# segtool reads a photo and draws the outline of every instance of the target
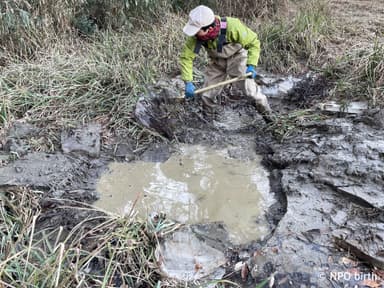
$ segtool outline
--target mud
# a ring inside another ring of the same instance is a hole
[[[382,238],[384,172],[383,155],[384,148],[382,124],[379,116],[383,111],[364,110],[354,114],[356,109],[332,110],[322,111],[318,109],[326,95],[327,83],[321,78],[306,76],[300,81],[296,81],[290,90],[269,87],[267,91],[278,91],[278,95],[268,95],[273,109],[282,113],[291,112],[301,108],[312,110],[312,119],[298,119],[294,132],[280,144],[269,132],[268,127],[254,110],[250,102],[242,98],[232,101],[230,92],[226,94],[222,102],[224,108],[213,120],[200,116],[201,110],[198,99],[193,102],[180,104],[177,117],[165,120],[161,129],[154,123],[148,126],[186,143],[202,143],[218,147],[233,145],[246,147],[245,143],[253,143],[253,149],[264,155],[264,162],[274,175],[279,175],[273,191],[282,199],[280,210],[285,207],[284,202],[286,196],[286,210],[271,236],[265,243],[254,243],[236,252],[240,254],[251,251],[255,253],[248,261],[249,272],[256,281],[261,281],[272,275],[277,287],[298,287],[302,284],[306,287],[327,287],[338,285],[365,285],[367,279],[377,283],[381,283],[379,276],[373,272],[372,267],[382,267],[384,259],[381,252],[384,243]],[[225,124],[233,118],[224,116],[236,112],[238,126],[228,128]],[[156,111],[149,110],[149,115],[165,109],[164,115],[170,111],[165,108],[170,106],[171,101],[166,98],[158,107],[166,106]],[[347,267],[343,261],[349,257],[359,260],[354,267]],[[354,269],[354,277],[350,277],[350,269]],[[233,257],[234,262],[245,259]]]
[[[274,153],[267,157],[273,166],[283,166],[281,184],[288,201],[286,214],[280,222],[273,236],[260,251],[268,256],[266,261],[258,264],[259,268],[271,264],[280,272],[293,282],[294,275],[299,271],[306,275],[309,283],[317,284],[326,288],[338,281],[332,278],[334,272],[346,273],[347,269],[339,261],[350,253],[365,263],[381,267],[384,259],[380,257],[379,261],[368,261],[368,256],[376,258],[383,244],[382,236],[383,206],[383,168],[382,154],[384,147],[382,139],[383,133],[361,123],[359,119],[334,118],[323,121],[310,122],[303,125],[301,131],[284,144],[274,145]],[[351,285],[363,283],[353,283],[347,279],[336,279]],[[261,275],[260,271],[252,271],[256,278]],[[354,250],[348,241],[360,247]],[[346,230],[344,236],[338,229]],[[346,251],[339,251],[340,247]],[[361,251],[365,256],[359,255]],[[257,261],[257,256],[252,260]]]
[[[165,163],[155,163],[140,161],[133,163],[120,163],[114,162],[109,165],[109,172],[104,174],[98,182],[97,190],[100,194],[100,198],[94,205],[108,211],[125,215],[129,215],[133,209],[143,218],[153,213],[161,213],[178,222],[191,224],[215,222],[224,222],[232,242],[238,244],[260,239],[269,233],[264,213],[275,201],[269,192],[269,186],[268,172],[260,165],[260,160],[255,153],[248,152],[256,160],[250,161],[235,159],[229,156],[234,148],[219,150],[213,150],[208,147],[200,146],[178,145],[177,150]]]
[[[42,188],[48,195],[84,201],[91,203],[98,197],[95,191],[95,183],[111,160],[130,161],[138,160],[159,161],[169,158],[172,153],[172,142],[207,145],[215,149],[234,147],[231,151],[231,157],[238,159],[248,159],[255,152],[263,157],[263,163],[270,172],[271,191],[279,201],[269,212],[268,217],[272,233],[262,241],[254,241],[245,245],[233,246],[225,242],[228,275],[242,285],[251,287],[270,276],[276,287],[344,287],[363,286],[369,276],[376,283],[382,283],[375,268],[383,269],[384,225],[383,201],[384,173],[384,137],[383,110],[368,110],[361,114],[317,111],[317,106],[325,92],[326,86],[319,84],[322,80],[315,80],[305,89],[296,81],[290,91],[277,90],[279,95],[269,95],[273,109],[283,114],[304,107],[312,111],[313,118],[298,119],[295,130],[282,141],[276,138],[248,99],[239,97],[236,91],[226,90],[222,98],[222,111],[210,119],[203,115],[198,97],[192,101],[185,101],[173,98],[180,93],[169,91],[176,84],[166,82],[166,87],[158,87],[140,100],[136,113],[137,119],[142,125],[163,136],[165,141],[151,144],[145,149],[136,149],[131,139],[113,139],[112,144],[101,146],[100,154],[72,151],[58,152],[54,154],[30,153],[25,144],[36,130],[30,128],[28,133],[16,136],[8,132],[7,140],[1,152],[4,166],[0,168],[0,185],[10,184],[25,185]],[[249,268],[247,277],[240,277],[240,273],[233,273],[235,264],[244,260]],[[23,152],[19,159],[8,161],[17,154],[16,148]],[[366,277],[347,277],[361,274]]]
[[[225,273],[224,267],[226,260],[224,253],[212,247],[204,241],[202,241],[189,229],[181,229],[173,234],[171,239],[162,243],[158,247],[156,253],[158,259],[162,259],[160,268],[168,277],[173,278],[186,283],[190,283],[214,275],[214,279],[221,279]],[[198,264],[199,269],[195,268]]]

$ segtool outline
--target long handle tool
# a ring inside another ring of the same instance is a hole
[[[249,73],[227,80],[211,85],[194,91],[194,94],[199,94],[210,90],[221,86],[236,82],[243,80],[252,75],[252,72],[249,72]]]

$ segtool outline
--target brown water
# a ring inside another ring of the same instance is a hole
[[[264,218],[264,212],[271,203],[272,199],[269,195],[269,187],[268,172],[261,167],[260,160],[254,161],[237,160],[228,157],[226,150],[214,151],[202,146],[181,146],[179,152],[163,163],[140,162],[128,163],[111,163],[109,172],[102,176],[98,184],[97,189],[101,196],[100,200],[95,203],[96,206],[112,212],[128,214],[133,209],[143,217],[154,212],[165,212],[167,217],[185,223],[197,223],[217,221],[223,221],[227,226],[232,241],[239,243],[262,238],[269,232]],[[136,199],[136,205],[131,208]]]

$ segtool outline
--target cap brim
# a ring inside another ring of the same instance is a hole
[[[183,31],[186,35],[191,36],[197,35],[195,34],[202,28],[198,27],[197,27],[193,25],[187,24],[183,29]]]

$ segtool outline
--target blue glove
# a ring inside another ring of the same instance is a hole
[[[185,97],[188,99],[195,97],[194,96],[195,87],[193,83],[191,82],[186,82],[185,89]]]
[[[250,77],[254,79],[255,77],[256,79],[257,73],[253,65],[247,65],[246,74],[250,72],[252,72],[252,75]]]

